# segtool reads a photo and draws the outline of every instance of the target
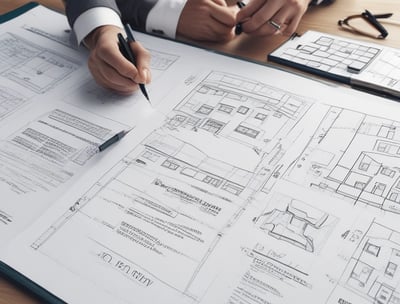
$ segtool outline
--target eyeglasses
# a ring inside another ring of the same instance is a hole
[[[338,21],[338,25],[345,30],[362,35],[370,37],[377,39],[383,39],[388,36],[388,32],[378,20],[378,19],[387,18],[391,17],[393,14],[391,13],[374,15],[367,10],[366,9],[363,13],[355,15],[348,16],[347,18]]]

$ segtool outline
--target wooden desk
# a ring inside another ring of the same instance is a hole
[[[400,48],[400,25],[384,24],[390,35],[384,40],[374,39],[353,34],[339,29],[337,24],[338,20],[354,14],[359,14],[367,8],[375,14],[384,13],[394,13],[393,20],[400,21],[400,10],[398,10],[398,0],[337,0],[333,4],[326,7],[313,7],[305,14],[296,32],[300,34],[310,29],[333,34],[341,35],[347,37],[365,40],[370,42],[383,44],[388,46]],[[204,46],[219,50],[234,55],[263,62],[267,61],[266,56],[287,39],[287,37],[281,36],[275,36],[267,38],[251,37],[244,35],[240,35],[240,38],[225,44],[203,43]]]
[[[319,7],[311,8],[303,18],[297,32],[302,33],[308,29],[312,29],[334,34],[338,34],[349,37],[353,37],[394,47],[400,48],[400,25],[385,25],[389,32],[389,36],[384,40],[376,40],[354,35],[340,30],[337,25],[337,21],[350,15],[361,13],[366,7],[374,13],[386,13],[390,12],[395,13],[393,19],[400,20],[400,11],[395,9],[398,7],[398,0],[336,0],[336,2],[328,7]],[[259,61],[266,62],[266,55],[274,49],[286,39],[286,37],[276,36],[267,38],[251,37],[242,34],[239,38],[226,44],[204,43],[200,45],[208,47],[234,55]],[[20,290],[4,279],[0,279],[0,304],[35,304],[42,303],[30,295]],[[4,13],[28,2],[27,0],[1,0],[0,9],[0,14]],[[37,2],[55,9],[62,11],[63,7],[61,0],[38,0]]]
[[[1,0],[0,7],[0,14],[3,14],[10,11],[31,1],[27,0]],[[31,0],[33,1],[57,10],[62,11],[64,7],[62,3],[62,0]]]

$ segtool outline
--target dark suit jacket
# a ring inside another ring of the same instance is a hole
[[[107,7],[112,9],[118,13],[121,17],[123,23],[130,23],[132,27],[145,32],[145,23],[149,12],[158,0],[64,0],[66,7],[66,13],[69,23],[72,27],[76,19],[85,11],[91,8],[98,7]]]
[[[66,13],[70,26],[72,27],[76,19],[85,11],[91,8],[98,7],[107,7],[112,9],[120,15],[123,23],[129,23],[133,28],[145,32],[146,20],[149,12],[157,2],[157,0],[64,0],[66,7]],[[323,0],[320,4],[329,4],[335,0]],[[317,0],[312,0],[311,3],[319,1]]]

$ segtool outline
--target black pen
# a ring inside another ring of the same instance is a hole
[[[130,42],[135,42],[134,35],[133,37],[133,32],[129,24],[125,24],[124,26],[127,37],[127,41],[119,32],[118,36],[119,46],[121,52],[125,58],[129,60],[132,64],[136,66],[136,62],[135,57],[129,45]],[[144,84],[140,82],[139,87],[141,91],[148,101],[150,102],[150,100]]]
[[[235,34],[238,35],[242,33],[242,23],[238,23],[235,27]],[[240,10],[242,8],[246,5],[244,2],[240,1],[239,1],[236,3]]]
[[[388,36],[388,32],[387,31],[380,23],[377,19],[377,15],[380,18],[387,18],[391,16],[390,14],[374,15],[367,10],[366,10],[362,13],[362,17],[379,31],[381,35],[379,36],[382,38],[384,38]]]
[[[117,142],[125,136],[130,130],[127,131],[125,130],[122,131],[116,134],[98,146],[98,151],[101,152],[103,151],[110,146]]]

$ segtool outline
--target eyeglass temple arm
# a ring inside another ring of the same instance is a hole
[[[382,19],[389,18],[393,16],[393,13],[388,13],[384,14],[374,14],[373,16],[377,19]]]

